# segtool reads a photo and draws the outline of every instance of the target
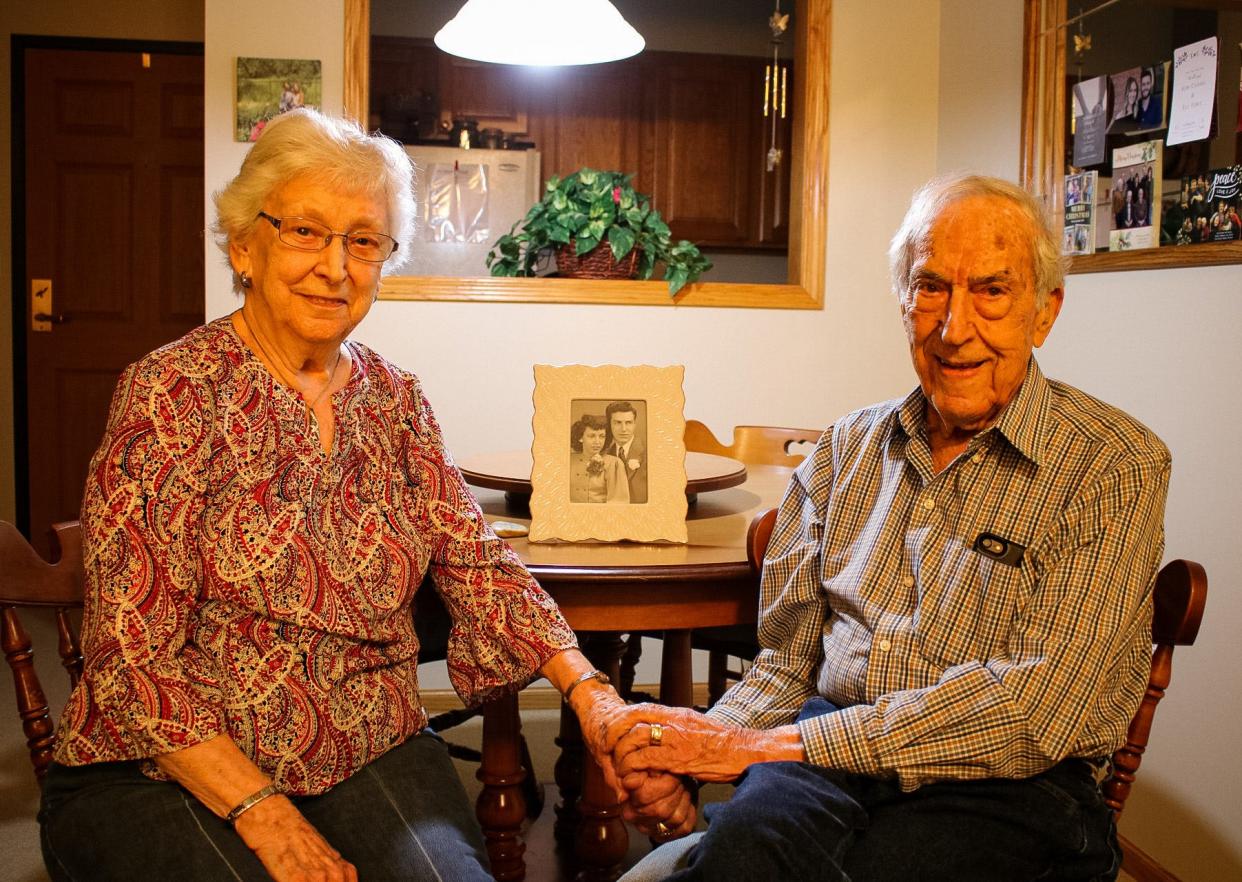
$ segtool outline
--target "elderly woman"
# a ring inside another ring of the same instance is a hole
[[[603,415],[585,414],[571,426],[570,491],[570,502],[593,503],[628,503],[630,499],[624,464],[615,456],[603,453],[607,429]]]
[[[455,689],[471,705],[545,674],[578,712],[589,747],[602,759],[599,733],[622,702],[576,648],[571,629],[513,552],[493,534],[443,446],[439,428],[416,378],[348,337],[375,302],[382,271],[407,252],[413,224],[410,161],[398,144],[303,108],[269,124],[236,177],[217,197],[217,234],[234,271],[242,308],[149,355],[123,372],[103,440],[91,464],[82,513],[86,565],[85,670],[64,711],[40,814],[46,864],[55,879],[489,879],[482,838],[442,741],[428,731],[420,698],[412,598],[428,572],[453,617],[447,664]]]

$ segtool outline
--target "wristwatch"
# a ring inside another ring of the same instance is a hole
[[[611,682],[608,676],[603,672],[596,668],[581,675],[568,686],[563,695],[563,699],[568,702],[572,693],[580,684],[589,680],[594,679],[603,684],[607,685]]]

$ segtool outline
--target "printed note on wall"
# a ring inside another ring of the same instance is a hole
[[[1214,105],[1218,41],[1215,36],[1205,40],[1175,49],[1174,56],[1173,95],[1171,105],[1170,122],[1166,144],[1170,146],[1207,138],[1210,134]]]

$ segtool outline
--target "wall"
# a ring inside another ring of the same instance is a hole
[[[0,111],[0,519],[15,520],[15,510],[12,363],[12,349],[11,172],[11,109],[10,94],[11,53],[10,36],[18,34],[182,41],[203,40],[203,5],[195,0],[111,0],[107,3],[83,3],[78,0],[42,0],[36,3],[6,2],[0,6],[0,94],[7,97]]]
[[[1242,466],[1234,449],[1239,428],[1237,378],[1242,372],[1242,355],[1235,339],[1242,321],[1242,267],[1226,267],[1070,276],[1063,311],[1039,358],[1047,374],[1077,385],[1133,414],[1157,432],[1173,451],[1173,472],[1166,514],[1166,559],[1184,557],[1204,563],[1211,583],[1206,617],[1196,645],[1176,652],[1172,685],[1158,713],[1147,757],[1120,825],[1121,831],[1180,878],[1207,882],[1242,879],[1242,824],[1228,806],[1236,802],[1239,782],[1235,734],[1242,725],[1236,635],[1242,628],[1242,595],[1234,588],[1242,578],[1242,551],[1237,540]],[[1021,0],[982,4],[965,0],[941,0],[939,151],[940,170],[973,167],[1013,177],[1016,172],[1019,126],[1014,114],[1021,90]],[[1221,95],[1230,95],[1235,84],[1229,81]]]

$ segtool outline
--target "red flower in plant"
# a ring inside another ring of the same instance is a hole
[[[619,205],[621,201],[621,186],[614,186],[612,194],[613,199],[614,203]]]

